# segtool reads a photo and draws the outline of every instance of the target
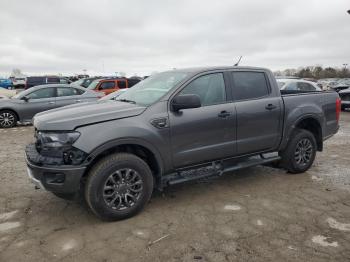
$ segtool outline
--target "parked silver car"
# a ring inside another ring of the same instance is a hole
[[[30,122],[35,114],[44,111],[68,105],[81,102],[95,101],[104,95],[81,87],[66,85],[68,84],[50,84],[46,85],[41,85],[30,88],[16,95],[9,99],[0,99],[0,128],[9,128],[15,126],[18,121],[23,122]]]

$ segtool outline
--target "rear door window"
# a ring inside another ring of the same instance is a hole
[[[233,95],[236,100],[240,100],[255,99],[267,96],[270,94],[269,90],[265,76],[265,73],[261,72],[245,72],[232,72],[233,79],[234,83],[234,90]]]
[[[77,95],[77,91],[76,90],[78,89],[67,87],[57,87],[57,95],[58,97],[71,96]]]

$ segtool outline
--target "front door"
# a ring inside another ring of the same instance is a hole
[[[20,102],[19,100],[21,113],[20,114],[22,117],[21,121],[27,121],[31,120],[36,113],[42,112],[51,109],[55,108],[55,88],[53,87],[49,87],[47,88],[42,88],[34,91],[26,95],[28,101],[20,100]]]
[[[228,157],[233,155],[235,150],[235,119],[236,115],[233,103],[227,101],[226,90],[223,73],[213,73],[197,77],[176,95],[189,94],[195,94],[199,96],[202,104],[201,108],[185,109],[175,112],[169,111],[171,135],[171,147],[173,159],[173,165],[177,168],[223,158]]]
[[[282,108],[281,97],[273,93],[267,81],[267,77],[264,72],[253,71],[249,72],[243,71],[232,72],[233,80],[233,96],[236,102],[235,103],[237,115],[237,154],[241,155],[274,149],[278,144],[280,140],[282,131],[281,124],[281,118]]]

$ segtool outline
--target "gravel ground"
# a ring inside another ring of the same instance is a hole
[[[318,154],[314,165],[308,172],[298,175],[291,175],[281,170],[265,167],[256,167],[243,170],[215,179],[175,186],[154,195],[145,210],[137,216],[124,221],[109,223],[101,222],[89,211],[82,201],[68,202],[57,198],[51,194],[42,190],[35,190],[27,178],[23,152],[24,146],[33,140],[33,128],[29,126],[0,131],[1,142],[0,161],[0,261],[198,261],[350,261],[350,112],[343,112],[341,116],[341,129],[337,135],[326,141],[324,151]]]

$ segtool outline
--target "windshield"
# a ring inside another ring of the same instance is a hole
[[[179,72],[173,71],[175,72],[167,72],[156,74],[140,82],[120,95],[116,100],[127,101],[132,101],[139,105],[148,106],[156,102],[169,91],[184,79],[188,74],[187,72]]]
[[[96,88],[96,87],[100,81],[101,80],[94,80],[94,81],[90,83],[91,84],[87,86],[87,90],[88,89],[92,90]]]

